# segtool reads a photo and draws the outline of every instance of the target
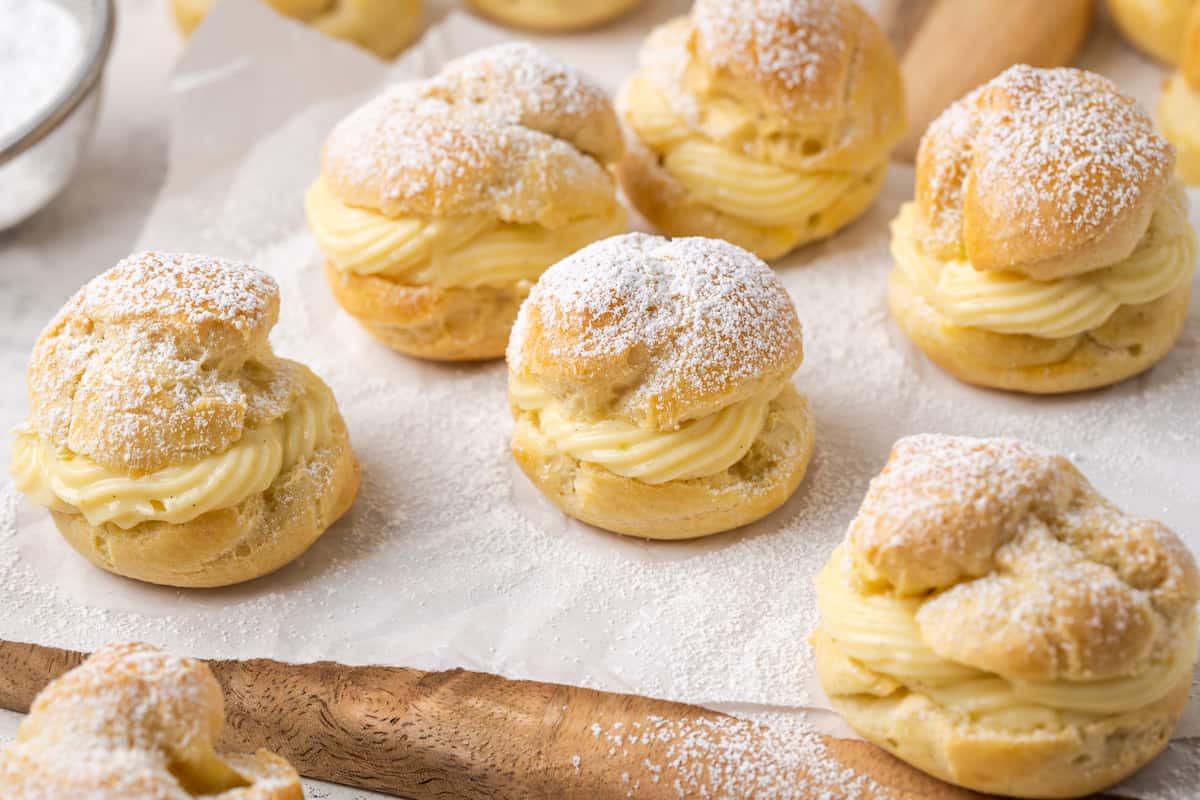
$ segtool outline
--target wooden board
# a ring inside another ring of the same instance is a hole
[[[292,666],[268,660],[208,662],[225,691],[227,721],[220,747],[228,751],[250,751],[263,747],[285,756],[307,777],[413,798],[484,800],[550,798],[598,800],[631,796],[652,800],[680,797],[677,780],[694,796],[705,788],[715,797],[709,776],[757,770],[763,777],[795,770],[799,759],[775,746],[759,746],[764,733],[750,723],[694,706],[546,683],[508,680],[496,676],[460,670],[430,673],[391,667],[347,667],[330,662]],[[889,789],[885,792],[866,788],[860,800],[969,800],[982,796],[950,787],[914,770],[865,742],[820,738],[830,757],[817,771],[796,771],[788,785],[842,797],[826,776],[832,767],[848,767]],[[0,640],[0,707],[25,713],[37,692],[49,681],[83,661],[83,653]],[[595,732],[650,730],[675,735],[625,736],[620,745]],[[703,732],[703,764],[685,740],[694,731]],[[771,796],[769,791],[746,791],[733,796]]]

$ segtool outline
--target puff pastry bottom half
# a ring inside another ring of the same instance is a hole
[[[211,511],[183,524],[150,521],[125,530],[111,523],[100,526],[90,525],[81,513],[51,511],[56,526],[72,547],[99,567],[117,574],[156,584],[183,587],[217,587],[243,582],[278,570],[306,551],[326,529],[349,509],[361,484],[360,468],[351,447],[348,431],[340,415],[334,415],[328,443],[314,452],[310,458],[281,473],[265,491],[249,497],[233,507]]]
[[[442,288],[404,284],[384,278],[340,271],[327,261],[325,270],[328,283],[339,304],[383,344],[407,355],[434,360],[455,361],[486,360],[503,356],[516,315],[532,284],[524,280],[510,287]]]
[[[882,697],[866,693],[829,696],[834,708],[855,731],[901,759],[943,780],[981,792],[1032,798],[1074,798],[1102,790],[1133,773],[1165,747],[1189,696],[1190,674],[1160,700],[1130,712],[1029,730],[1009,730],[981,725],[965,715],[943,707],[925,695],[901,689]],[[823,686],[837,686],[846,670],[861,674],[861,667],[846,657],[820,627],[813,638],[818,676]]]
[[[1089,332],[1064,339],[1045,339],[1024,335],[1003,334],[951,324],[920,295],[900,269],[893,269],[889,281],[889,304],[893,315],[906,334],[931,360],[962,381],[981,386],[1037,394],[1074,392],[1110,385],[1147,370],[1167,354],[1181,335],[1188,316],[1192,290],[1190,282],[1147,304],[1121,306],[1105,324]]]
[[[721,532],[755,521],[782,506],[800,484],[812,455],[814,436],[813,420],[806,401],[790,383],[770,404],[764,427],[747,454],[738,463],[715,475],[651,485],[575,459],[556,450],[539,431],[532,412],[516,411],[512,448],[515,460],[535,485],[565,513],[590,524],[619,533],[653,539],[688,539]]]

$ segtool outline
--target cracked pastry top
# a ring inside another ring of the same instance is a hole
[[[617,98],[619,111],[631,144],[617,171],[626,194],[642,214],[664,234],[718,236],[768,259],[774,259],[803,244],[828,236],[862,214],[881,190],[889,155],[905,131],[904,95],[895,55],[877,22],[852,0],[697,0],[689,16],[674,19],[652,32],[640,50],[639,68]]]
[[[1179,538],[1162,524],[1129,516],[1101,496],[1066,458],[1016,440],[923,435],[899,440],[881,474],[873,480],[846,536],[815,580],[822,619],[814,635],[818,675],[836,710],[863,736],[940,779],[982,792],[1033,798],[1077,797],[1104,789],[1136,771],[1165,747],[1186,705],[1196,657],[1200,578],[1193,558]]]
[[[54,800],[100,798],[187,800],[200,796],[214,800],[304,800],[299,775],[286,760],[263,749],[252,755],[221,755],[214,748],[224,723],[224,703],[221,689],[206,664],[169,655],[143,644],[131,643],[104,646],[76,668],[53,681],[37,695],[13,742],[0,752],[0,782],[5,796],[22,800]]]
[[[790,381],[803,356],[800,327],[792,301],[769,267],[753,255],[722,240],[688,238],[671,240],[644,234],[630,234],[595,243],[547,270],[522,307],[508,348],[509,396],[515,422],[512,443],[513,456],[535,485],[567,514],[599,527],[630,535],[662,539],[690,538],[720,532],[758,519],[785,502],[802,480],[812,451],[813,425],[809,409]]]
[[[1196,260],[1196,241],[1183,188],[1172,178],[1175,151],[1155,131],[1147,114],[1105,78],[1075,69],[1044,70],[1016,65],[952,105],[926,132],[918,152],[915,199],[904,206],[892,224],[893,269],[889,289],[890,308],[901,327],[927,356],[960,379],[984,386],[1034,393],[1068,392],[1108,385],[1145,370],[1166,355],[1180,335],[1187,315]]]
[[[624,149],[612,104],[599,86],[529,44],[513,43],[484,49],[453,62],[432,80],[396,85],[337,124],[322,150],[321,174],[305,196],[309,224],[326,259],[327,281],[340,304],[382,342],[406,354],[441,360],[500,358],[521,301],[544,269],[587,244],[626,230],[626,217],[607,167]]]
[[[349,507],[359,488],[359,469],[331,389],[305,366],[274,355],[267,337],[279,314],[279,293],[274,279],[247,265],[206,256],[150,252],[131,256],[85,285],[50,322],[35,344],[28,371],[29,420],[17,429],[12,469],[16,486],[34,502],[48,507],[60,532],[76,550],[104,569],[148,582],[180,586],[218,586],[248,580],[278,569],[300,555]]]

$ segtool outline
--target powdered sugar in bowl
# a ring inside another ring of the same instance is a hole
[[[113,36],[114,12],[112,0],[0,0],[0,115],[0,230],[13,226],[43,207],[64,187],[74,171],[93,128],[99,99],[100,81]]]

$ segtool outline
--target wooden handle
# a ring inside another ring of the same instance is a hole
[[[906,0],[896,9],[890,33],[901,55],[901,67],[908,103],[909,133],[897,150],[897,157],[914,160],[920,139],[929,123],[952,102],[1016,62],[1045,67],[1068,65],[1081,47],[1091,26],[1093,0]]]
[[[678,799],[681,786],[689,795],[746,797],[779,794],[779,776],[787,776],[786,788],[805,797],[841,796],[845,768],[865,777],[862,800],[966,800],[981,796],[950,787],[913,770],[867,743],[814,736],[786,743],[753,724],[695,706],[539,682],[513,681],[490,675],[459,670],[429,673],[404,668],[348,667],[332,663],[290,665],[268,660],[208,662],[225,691],[227,723],[219,746],[228,751],[272,750],[289,759],[304,776],[412,798],[515,800],[550,798],[601,800],[633,796],[647,800]],[[0,707],[25,712],[44,684],[81,662],[84,654],[0,640]],[[813,766],[813,748],[825,748],[825,760]]]

